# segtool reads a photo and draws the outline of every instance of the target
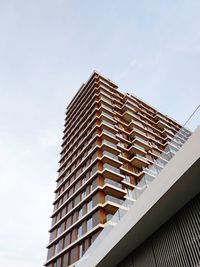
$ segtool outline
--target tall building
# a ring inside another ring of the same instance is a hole
[[[181,129],[181,125],[134,95],[128,93],[124,94],[118,91],[118,86],[113,82],[95,71],[87,82],[83,84],[67,107],[60,163],[55,193],[54,210],[52,216],[52,224],[50,230],[50,238],[48,246],[48,254],[45,266],[50,267],[62,267],[73,266],[85,253],[103,229],[105,224],[120,207],[124,200],[134,200],[134,190],[145,174],[150,182],[154,178],[158,170],[162,169],[167,159],[159,156],[170,143],[170,153],[176,153],[177,149],[189,136],[190,132],[186,131],[173,140],[174,135]],[[154,162],[158,157],[160,162]],[[155,168],[149,168],[152,164]]]

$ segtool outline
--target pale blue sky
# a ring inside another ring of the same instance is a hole
[[[200,80],[200,1],[196,0],[142,1],[128,1],[60,0],[0,0],[0,165],[1,211],[0,234],[0,267],[40,267],[45,260],[46,256],[45,246],[48,242],[48,235],[47,231],[50,225],[51,204],[54,198],[53,191],[57,174],[58,163],[63,128],[65,107],[80,86],[90,75],[94,68],[117,83],[121,91],[127,91],[132,92],[167,114],[183,123],[200,102],[200,92],[199,88]]]

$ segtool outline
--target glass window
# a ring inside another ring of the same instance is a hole
[[[82,192],[82,200],[85,199],[86,195],[86,191],[85,188]]]
[[[118,160],[118,156],[112,153],[105,150],[103,151],[103,155],[105,155],[117,160]]]
[[[88,148],[88,155],[92,150],[92,146],[91,144]]]
[[[58,237],[61,233],[61,226],[59,226],[57,230],[57,235]]]
[[[129,176],[125,174],[125,181],[128,181],[126,182],[131,183],[130,176]]]
[[[90,231],[93,227],[93,220],[91,217],[87,222],[87,231]]]
[[[88,186],[90,187],[90,192],[92,192],[93,188],[93,184],[92,183]]]
[[[89,212],[93,207],[93,203],[92,199],[89,203],[88,201],[87,208],[87,212]]]
[[[79,239],[82,235],[83,231],[83,228],[81,224],[78,229],[78,237]]]
[[[79,257],[82,257],[83,255],[83,246],[84,245],[80,244],[79,249]]]
[[[78,219],[79,218],[80,219],[83,215],[83,209],[82,207],[79,211]]]
[[[106,168],[117,173],[120,173],[120,169],[113,166],[107,163],[104,163],[104,168]]]
[[[82,170],[83,172],[86,168],[86,164],[85,162],[82,166]]]
[[[86,176],[85,174],[82,178],[82,184],[85,184],[86,180]]]
[[[55,253],[56,255],[59,251],[59,243],[56,243],[55,248]]]

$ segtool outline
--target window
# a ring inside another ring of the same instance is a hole
[[[85,188],[82,192],[82,200],[85,199],[86,195],[86,191]]]
[[[56,267],[62,267],[62,258],[60,258],[62,257],[58,258],[56,264],[57,264]]]
[[[126,182],[131,183],[130,177],[129,176],[125,174],[125,180]]]
[[[78,219],[79,218],[80,219],[83,215],[83,209],[82,207],[79,211]]]
[[[79,163],[81,163],[84,158],[84,156],[83,155],[79,157]]]
[[[87,208],[87,212],[89,212],[93,207],[93,203],[92,199],[89,203],[88,201]]]
[[[78,229],[78,238],[80,238],[81,237],[83,233],[83,228],[81,224]]]
[[[84,245],[80,244],[79,249],[79,257],[82,257],[83,255],[83,246]]]
[[[93,220],[91,217],[87,222],[87,231],[90,231],[93,227]]]
[[[86,168],[86,164],[85,162],[82,166],[82,170],[83,172]]]
[[[90,187],[90,192],[92,192],[93,188],[93,184],[92,183],[88,186]]]
[[[91,144],[88,148],[88,154],[91,152],[92,148]]]
[[[55,253],[56,255],[59,251],[59,245],[60,244],[56,243],[55,248]]]
[[[57,235],[58,237],[61,233],[61,225],[57,230]]]
[[[86,176],[85,174],[82,178],[82,184],[85,184],[86,180]]]
[[[82,147],[80,147],[82,152],[83,148],[84,150],[84,145],[84,144],[80,146]]]
[[[90,165],[92,161],[92,157],[89,157],[87,161],[87,165],[89,166]],[[93,155],[94,155],[94,154],[93,153]]]
[[[93,174],[93,170],[91,168],[89,171],[89,175],[91,178]]]

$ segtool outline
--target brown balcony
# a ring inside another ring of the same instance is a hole
[[[168,123],[168,119],[164,116],[159,113],[158,113],[153,117],[158,120],[162,120],[166,122],[164,123]]]
[[[112,154],[110,152],[106,151],[104,151],[102,159],[103,163],[106,163],[111,165],[115,167],[119,167],[123,164],[117,159],[119,158],[115,155],[111,156],[108,154]]]
[[[124,200],[114,197],[110,195],[106,195],[105,198],[105,200],[104,207],[107,213],[109,213],[113,214],[119,209],[122,204],[123,204]]]
[[[122,183],[123,184],[127,187],[125,188],[134,189],[136,186],[132,184],[131,183],[126,181],[127,180],[123,180]]]
[[[104,203],[104,207],[106,212],[111,214],[115,214],[115,213],[120,207],[120,205],[109,201],[107,201]]]
[[[119,154],[118,158],[119,157],[120,158],[122,162],[129,163],[131,161],[125,156],[122,155],[124,154]]]
[[[133,143],[129,150],[129,153],[132,154],[138,153],[139,154],[144,156],[146,153],[146,152],[145,148],[141,146],[136,144],[135,142],[134,145]]]
[[[103,119],[102,115],[101,114],[100,118],[102,121],[101,120],[101,125],[100,125],[102,129],[105,129],[110,131],[111,132],[115,133],[118,131],[114,128],[114,124],[108,121]]]
[[[125,110],[122,116],[124,120],[128,121],[126,122],[131,122],[136,115],[135,116],[136,110],[137,109],[128,107],[126,108],[125,109]]]
[[[125,147],[122,143],[118,143],[117,146],[120,150],[121,151],[128,152],[128,148],[127,147],[129,146]]]
[[[122,181],[120,180],[124,179],[124,175],[120,174],[120,167],[118,168],[112,166],[108,164],[104,164],[104,169],[102,170],[102,174],[103,176],[116,181]]]
[[[134,120],[132,120],[129,125],[129,127],[137,129],[142,131],[143,129],[144,131],[144,127],[141,123]]]
[[[114,133],[109,130],[102,127],[103,128],[102,132],[100,136],[103,140],[104,139],[108,140],[108,141],[113,143],[116,144],[118,143],[118,139],[116,139],[116,137],[115,133]]]
[[[134,127],[131,132],[130,135],[132,137],[140,137],[146,140],[148,140],[148,138],[146,134],[144,134],[146,133]]]
[[[148,141],[144,139],[136,136],[133,141],[133,144],[137,144],[142,146],[147,152],[151,147],[151,145],[147,142]]]
[[[127,110],[127,111],[124,112],[122,116],[124,120],[127,120],[125,121],[130,122],[132,119],[133,118],[132,113]]]
[[[98,103],[105,105],[109,107],[112,107],[112,103],[110,99],[104,95],[103,96],[102,91],[99,96],[100,96],[98,101],[100,102]]]
[[[140,168],[148,166],[148,163],[145,158],[138,154],[136,155],[130,160],[131,164],[137,167],[138,168]]]
[[[105,185],[104,183],[103,189],[106,195],[107,194],[113,196],[117,198],[121,198],[125,196],[126,195],[126,191],[122,189],[122,185],[117,182],[114,181],[107,178],[104,181]],[[121,187],[118,186],[120,185]]]
[[[120,151],[121,150],[117,149],[117,145],[113,143],[106,139],[104,139],[101,146],[102,149],[107,151],[116,155],[120,153]]]
[[[173,133],[170,129],[166,128],[165,127],[163,134],[168,135],[172,137],[174,137],[175,136],[174,131]]]
[[[128,169],[123,166],[119,168],[125,173],[129,175],[136,176],[134,177],[139,177],[144,173],[142,171],[137,173]],[[124,176],[123,177],[124,179]]]
[[[167,128],[171,128],[170,127],[168,124],[161,120],[160,120],[156,123],[155,123],[159,128],[163,130],[164,129],[167,127]]]
[[[131,108],[133,108],[137,110],[141,109],[140,108],[137,101],[130,96],[127,95],[123,98],[126,100],[125,103],[126,106],[131,106]]]

